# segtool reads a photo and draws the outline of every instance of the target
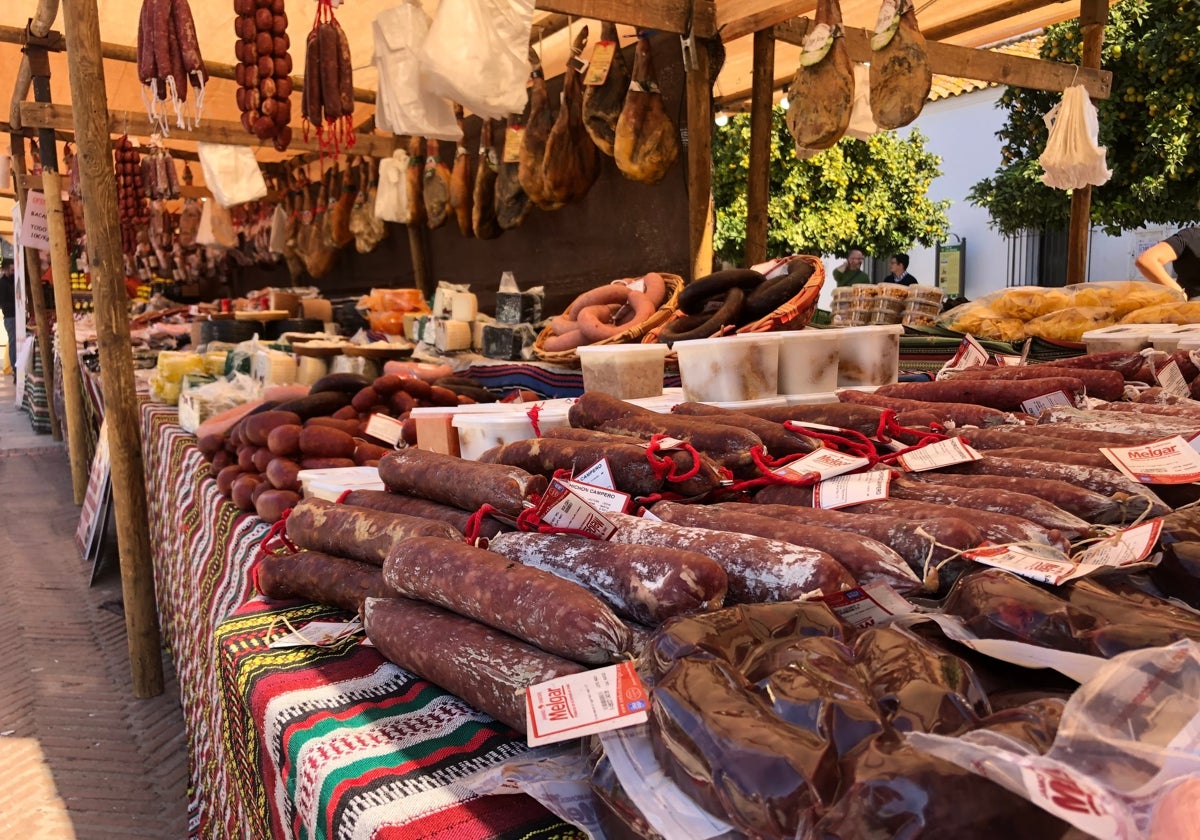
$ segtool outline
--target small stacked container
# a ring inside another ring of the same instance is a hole
[[[835,326],[850,326],[852,322],[852,313],[853,297],[855,286],[835,288],[832,292],[831,309],[831,324]]]
[[[936,324],[941,312],[943,300],[943,293],[941,289],[935,286],[913,285],[907,287],[908,293],[902,318],[901,323],[907,326],[932,326]]]

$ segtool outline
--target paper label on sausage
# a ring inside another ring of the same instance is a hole
[[[1161,518],[1156,518],[1140,525],[1122,530],[1101,542],[1092,545],[1073,557],[1079,562],[1095,566],[1124,567],[1139,563],[1149,557],[1156,545],[1164,523]]]
[[[978,460],[983,457],[978,452],[958,438],[949,439],[932,443],[905,453],[897,458],[898,465],[908,472],[920,472]]]
[[[863,629],[884,623],[896,615],[911,613],[915,608],[884,582],[880,581],[827,595],[819,599],[823,601],[842,619],[856,628]]]
[[[574,477],[574,481],[615,491],[615,485],[610,465],[607,458],[602,458],[590,467]]]
[[[986,542],[982,547],[963,553],[965,557],[985,565],[1003,569],[1035,581],[1057,585],[1098,574],[1117,570],[1128,571],[1145,559],[1153,548],[1162,522],[1156,521],[1130,530],[1129,543],[1117,539],[1099,544],[1091,549],[1071,558],[1050,547],[1036,545],[1016,547],[996,546]]]
[[[381,413],[375,413],[370,416],[362,432],[367,436],[374,438],[394,447],[402,438],[403,422]]]
[[[569,488],[584,499],[601,513],[624,513],[628,510],[632,497],[627,493],[574,480],[566,482]]]
[[[1190,483],[1200,480],[1200,455],[1179,435],[1139,446],[1106,448],[1098,450],[1122,473],[1133,480],[1145,484],[1179,484]]]
[[[1025,360],[1022,356],[1006,354],[995,354],[993,357],[999,367],[1018,367],[1025,364]]]
[[[267,647],[274,648],[303,647],[328,647],[363,632],[363,624],[358,618],[349,622],[311,621],[299,629],[272,641]]]
[[[1022,409],[1024,413],[1036,416],[1040,415],[1042,411],[1061,406],[1074,407],[1074,400],[1063,391],[1059,390],[1044,395],[1026,400],[1022,402]]]
[[[684,448],[685,444],[685,441],[669,437],[662,437],[657,444],[658,451],[665,451]]]
[[[606,80],[617,50],[617,43],[613,41],[598,41],[593,49],[583,81],[584,86],[598,86],[603,84]]]
[[[1176,362],[1171,360],[1155,371],[1155,378],[1158,383],[1167,393],[1184,398],[1190,398],[1190,389]]]
[[[518,125],[510,125],[506,128],[502,159],[504,163],[518,163],[520,159],[520,152],[523,142],[524,130],[524,126]]]
[[[792,477],[816,473],[823,480],[850,472],[869,465],[868,459],[843,453],[829,448],[820,448],[773,471],[778,475]]]
[[[835,509],[880,500],[886,500],[889,496],[890,483],[893,473],[888,470],[875,470],[866,472],[839,476],[822,481],[813,487],[813,506],[824,509]]]
[[[646,692],[638,676],[633,661],[558,678],[526,688],[527,742],[530,747],[572,739],[647,722],[649,704]]]
[[[569,529],[587,532],[602,540],[608,540],[618,528],[588,501],[574,491],[562,480],[552,479],[536,511],[538,517],[545,523],[555,528]]]
[[[968,334],[964,336],[954,356],[937,372],[936,379],[947,379],[952,372],[965,368],[981,366],[987,364],[989,353],[974,336]]]

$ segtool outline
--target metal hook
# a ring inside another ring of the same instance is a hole
[[[1075,86],[1080,70],[1080,65],[1076,64],[1075,63],[1074,68],[1075,71],[1071,82],[1069,88]]]

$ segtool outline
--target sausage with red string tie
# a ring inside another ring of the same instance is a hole
[[[791,422],[802,424],[808,423],[856,431],[868,437],[875,435],[879,428],[884,409],[874,406],[845,404],[836,402],[812,405],[779,406],[743,409],[743,413],[780,423]]]
[[[631,637],[628,629],[604,603],[578,584],[545,571],[520,564],[498,554],[457,541],[431,537],[417,537],[397,543],[384,564],[384,580],[399,594],[432,603],[510,634],[548,652],[585,664],[604,664],[630,654]]]
[[[755,603],[795,599],[819,589],[828,593],[855,586],[855,581],[845,568],[825,552],[755,536],[684,526],[621,514],[605,514],[618,528],[610,542],[683,549],[700,552],[722,565],[728,577],[727,603]]]
[[[1079,404],[1084,395],[1085,387],[1080,379],[1072,377],[1048,377],[1025,380],[986,380],[970,379],[896,383],[879,387],[875,392],[879,396],[893,396],[910,399],[938,402],[975,403],[1005,411],[1022,411],[1024,402],[1061,391],[1074,404]]]
[[[432,605],[402,598],[368,598],[364,608],[364,623],[366,635],[385,658],[443,689],[519,732],[526,732],[525,688],[556,678],[582,672],[587,669],[576,663],[533,647],[505,633]]]
[[[666,469],[667,483],[663,489],[687,498],[697,497],[709,492],[722,482],[722,478],[717,463],[702,453],[676,449],[656,452],[652,457],[672,462]],[[587,429],[566,427],[543,430],[542,439],[590,442],[608,445],[635,445],[642,451],[644,457],[648,457],[646,451],[650,438],[646,438]],[[687,475],[695,469],[697,474],[682,480],[677,480],[679,476]]]
[[[891,409],[898,412],[928,410],[938,415],[943,423],[952,422],[960,426],[965,425],[983,427],[1016,422],[1013,414],[984,406],[966,403],[933,402],[880,396],[869,392],[847,389],[838,392],[837,399],[844,403],[873,406]]]
[[[404,540],[418,536],[439,537],[443,539],[461,539],[462,535],[447,523],[400,514],[338,504],[315,498],[308,498],[296,505],[286,520],[287,539],[303,548],[323,552],[381,566],[394,546]]]
[[[1089,397],[1106,400],[1115,400],[1123,397],[1125,380],[1121,373],[1114,370],[1083,368],[1061,368],[1049,364],[997,367],[991,366],[969,367],[946,373],[948,381],[967,380],[1026,380],[1053,377],[1065,377],[1078,379],[1082,381]]]
[[[723,604],[729,581],[724,568],[707,556],[691,550],[612,543],[574,536],[515,532],[504,534],[490,541],[488,549],[523,564],[559,575],[588,589],[610,605],[620,615],[655,627],[676,615],[719,609]]]
[[[531,497],[543,493],[548,485],[545,477],[531,474],[516,468],[465,460],[457,457],[411,447],[386,454],[378,466],[380,478],[391,492],[412,495],[467,510],[477,510],[487,503],[503,514],[514,517],[519,515]]]
[[[258,561],[255,571],[255,578],[258,591],[268,598],[280,600],[300,599],[320,604],[337,607],[355,613],[361,612],[366,599],[372,597],[391,597],[394,593],[384,580],[380,567],[355,560],[315,551],[301,551],[290,555],[267,555]]]
[[[433,520],[444,522],[452,527],[460,534],[466,534],[471,512],[413,496],[378,490],[352,490],[341,499],[342,504]],[[507,528],[501,523],[491,518],[485,518],[480,521],[479,537],[491,538]]]
[[[741,412],[702,403],[684,402],[673,407],[672,412],[680,415],[701,417],[707,422],[745,429],[754,433],[762,440],[767,450],[772,456],[779,457],[795,454],[808,454],[823,446],[822,442],[807,435],[789,430],[779,423]]]
[[[975,489],[992,489],[1035,496],[1088,522],[1099,524],[1120,523],[1132,518],[1130,501],[1134,498],[1125,493],[1110,497],[1061,480],[979,474],[968,475],[938,471],[921,473],[914,476],[920,480],[945,485],[950,485]],[[1145,507],[1144,503],[1132,506],[1140,513]]]
[[[742,510],[715,509],[708,505],[682,505],[670,502],[658,502],[650,511],[662,520],[675,524],[757,536],[823,551],[841,563],[860,585],[883,580],[902,595],[921,589],[921,582],[902,557],[886,545],[867,537],[814,524],[805,524],[755,514],[754,505],[744,505]]]

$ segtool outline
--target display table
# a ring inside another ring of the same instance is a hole
[[[243,514],[219,494],[193,438],[178,426],[175,408],[151,403],[142,406],[141,420],[157,600],[164,641],[174,656],[189,743],[191,836],[221,840],[240,838],[472,838],[573,838],[583,836],[523,795],[476,797],[461,783],[468,775],[524,751],[523,739],[452,696],[385,661],[376,650],[349,642],[333,648],[268,648],[266,640],[287,632],[283,617],[295,627],[318,616],[346,614],[308,604],[270,604],[254,597],[252,560],[269,527],[253,515]]]

